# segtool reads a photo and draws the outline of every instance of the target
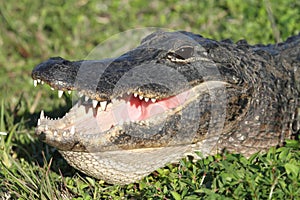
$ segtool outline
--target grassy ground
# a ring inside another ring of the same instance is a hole
[[[37,141],[34,135],[34,129],[40,110],[45,109],[47,113],[52,110],[67,109],[65,98],[59,100],[48,88],[42,87],[33,90],[30,74],[33,67],[40,62],[54,56],[75,60],[84,58],[95,46],[112,35],[132,28],[155,27],[192,31],[216,39],[230,38],[235,41],[245,38],[251,43],[268,43],[285,40],[288,36],[298,33],[300,25],[300,1],[267,1],[251,0],[242,2],[238,0],[226,1],[191,1],[183,0],[153,1],[129,0],[108,1],[57,1],[48,2],[42,1],[0,1],[0,131],[9,133],[0,137],[0,199],[98,199],[102,198],[115,199],[194,199],[198,198],[217,199],[300,199],[300,161],[299,144],[294,141],[279,149],[271,148],[268,153],[254,155],[249,160],[240,155],[228,154],[212,156],[194,163],[182,159],[179,165],[170,165],[158,170],[138,183],[125,186],[110,185],[86,176],[68,166],[55,149]]]

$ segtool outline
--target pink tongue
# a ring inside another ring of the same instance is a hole
[[[103,112],[97,114],[97,122],[101,131],[109,130],[113,125],[120,124],[120,122],[131,121],[136,121],[143,120],[155,115],[163,112],[169,109],[171,109],[183,104],[188,97],[189,93],[188,91],[175,96],[161,100],[159,100],[154,103],[151,100],[147,102],[138,98],[131,96],[127,103],[122,103],[115,105],[111,108]]]
[[[131,97],[127,105],[128,116],[130,120],[143,120],[155,115],[163,112],[169,109],[175,108],[184,103],[188,94],[186,92],[175,96],[161,100],[157,101],[154,103],[151,101],[145,102],[144,100],[140,100],[137,98]]]

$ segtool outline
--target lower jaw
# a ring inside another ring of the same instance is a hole
[[[82,152],[60,151],[60,152],[70,165],[82,171],[86,174],[113,184],[119,184],[123,185],[135,182],[141,179],[157,169],[163,167],[168,163],[172,163],[177,162],[180,158],[184,157],[186,152],[190,151],[190,146],[178,146],[176,147],[172,147],[150,148],[146,148],[131,150],[124,150],[100,152]]]

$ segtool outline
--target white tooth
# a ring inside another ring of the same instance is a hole
[[[107,103],[107,101],[102,101],[104,102],[100,102],[101,109],[104,111],[105,111]]]
[[[89,97],[87,96],[85,96],[85,101],[88,101],[89,99]]]
[[[41,81],[42,86],[44,83],[44,81]]]
[[[64,138],[66,135],[66,131],[64,131],[63,134]]]
[[[38,121],[37,125],[40,126],[41,122],[41,119],[38,119]]]
[[[107,109],[112,107],[112,103],[111,102],[107,104],[106,109]]]
[[[127,95],[130,95],[130,92],[128,90]]]
[[[151,100],[154,104],[156,101],[156,99],[155,98],[151,98]]]
[[[55,90],[52,86],[51,89],[51,90]]]
[[[45,126],[45,131],[49,130],[48,129],[48,125]]]
[[[55,130],[53,135],[56,136],[57,136],[58,132],[56,131]]]
[[[76,127],[72,126],[70,132],[73,136],[75,133],[75,128]]]
[[[93,100],[92,102],[93,104],[93,108],[97,108],[96,107],[98,103],[98,101],[97,100]]]
[[[38,83],[37,84],[37,80],[34,80],[33,85],[34,83],[34,87],[36,87]]]
[[[133,94],[135,98],[136,97],[139,95],[136,93]]]
[[[63,94],[64,91],[60,90],[58,90],[58,97],[61,98]]]
[[[68,94],[71,94],[71,90],[68,90]]]
[[[149,100],[149,98],[144,98],[145,102],[148,102]]]
[[[40,83],[42,81],[39,79],[37,79],[37,82]]]
[[[113,103],[119,103],[121,101],[115,98],[114,98],[110,100],[112,101],[108,104]]]
[[[42,110],[40,114],[40,118],[41,120],[45,118],[44,115],[44,111]]]
[[[141,101],[143,98],[143,96],[140,95],[139,98]]]

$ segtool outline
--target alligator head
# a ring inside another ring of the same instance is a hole
[[[46,117],[42,110],[36,131],[41,140],[57,148],[70,164],[89,175],[114,183],[124,184],[136,181],[167,163],[176,161],[185,155],[194,151],[198,151],[205,155],[216,153],[226,148],[247,155],[270,146],[279,144],[282,136],[283,127],[266,121],[274,118],[261,113],[262,109],[267,110],[277,115],[278,111],[277,105],[285,101],[277,98],[277,93],[283,89],[276,85],[276,81],[266,68],[278,61],[276,55],[280,55],[281,47],[276,46],[251,46],[244,42],[237,45],[228,41],[218,42],[187,32],[156,32],[144,38],[138,47],[116,58],[100,60],[70,61],[60,58],[51,58],[35,67],[32,73],[35,85],[45,82],[58,92],[59,98],[64,92],[77,91],[78,100],[63,118],[55,120]],[[280,70],[274,70],[277,76],[285,80],[287,75]],[[293,114],[297,106],[289,106],[288,110]],[[252,128],[251,133],[244,133],[248,128]],[[292,82],[288,82],[289,86],[295,87]],[[291,134],[289,130],[283,134]],[[237,142],[229,142],[233,138]],[[296,96],[294,91],[291,98]],[[276,122],[282,121],[276,118]]]

